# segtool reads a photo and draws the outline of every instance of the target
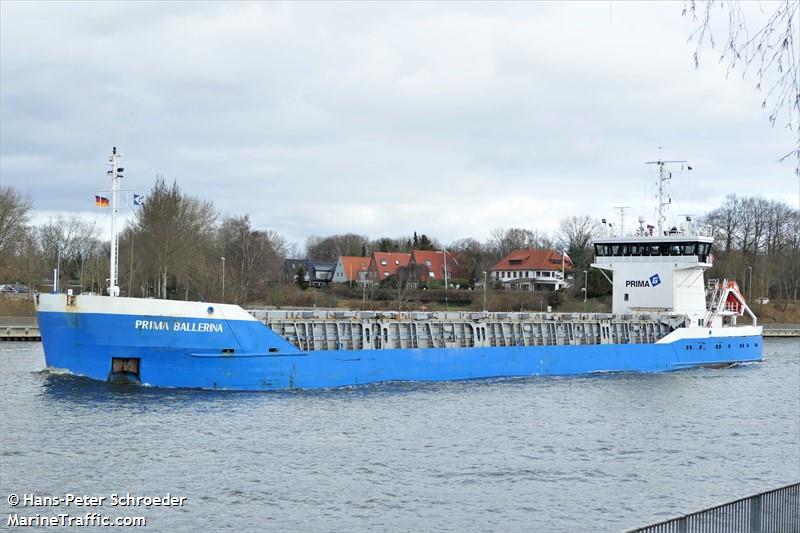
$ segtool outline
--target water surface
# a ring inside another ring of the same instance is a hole
[[[156,496],[167,492],[188,498],[184,508],[100,509],[107,515],[146,515],[149,531],[619,531],[800,480],[800,344],[797,339],[765,339],[765,362],[725,369],[704,369],[661,374],[614,374],[586,377],[489,380],[448,383],[391,384],[325,391],[268,393],[167,390],[119,386],[45,371],[40,343],[0,343],[0,517],[5,528],[9,493],[110,495],[114,493]]]

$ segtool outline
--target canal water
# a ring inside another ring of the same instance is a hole
[[[797,339],[764,339],[765,362],[724,369],[702,369],[663,374],[613,374],[588,377],[515,379],[426,384],[392,384],[313,392],[257,393],[163,390],[118,386],[45,371],[40,343],[0,343],[0,529],[6,528],[9,514],[50,516],[94,512],[111,517],[144,516],[151,531],[619,531],[800,480],[800,344]],[[10,507],[10,494],[106,496],[102,506]],[[110,505],[111,496],[186,497],[183,506],[166,507]]]

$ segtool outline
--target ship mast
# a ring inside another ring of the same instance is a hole
[[[658,235],[663,235],[666,218],[666,209],[671,203],[671,198],[667,196],[665,200],[666,190],[666,182],[672,178],[672,172],[665,168],[666,164],[676,163],[687,164],[688,170],[692,170],[692,166],[688,166],[688,161],[682,160],[675,160],[667,161],[658,160],[644,163],[650,166],[654,164],[658,166],[658,212],[657,223]]]
[[[110,263],[110,273],[108,291],[109,296],[114,297],[119,296],[118,275],[118,248],[117,221],[119,210],[119,180],[123,178],[122,173],[124,169],[118,165],[121,157],[117,152],[116,147],[113,147],[112,154],[109,158],[109,169],[107,173],[112,177],[111,204],[111,230]]]

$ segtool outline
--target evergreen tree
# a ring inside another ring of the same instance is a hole
[[[306,271],[303,265],[300,265],[297,271],[296,276],[295,282],[297,286],[303,290],[306,290],[308,287],[308,282],[306,279]]]
[[[426,234],[422,234],[419,239],[418,246],[417,244],[418,249],[423,250],[434,250],[433,244]]]

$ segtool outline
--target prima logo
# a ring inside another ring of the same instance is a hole
[[[626,280],[625,285],[627,287],[655,287],[662,283],[661,282],[659,275],[656,273],[646,280]]]

